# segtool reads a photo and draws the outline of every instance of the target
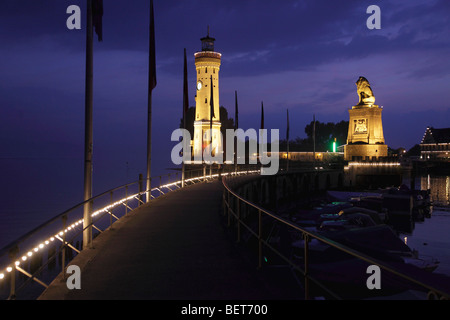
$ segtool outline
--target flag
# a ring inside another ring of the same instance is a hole
[[[264,129],[264,113],[263,102],[261,102],[261,129]]]
[[[102,27],[103,7],[103,0],[93,0],[92,4],[93,18],[93,26],[98,37],[98,41],[102,41]]]
[[[287,125],[286,136],[286,140],[289,141],[289,117],[288,108],[287,111]]]
[[[186,50],[185,48],[184,50],[184,74],[183,93],[183,115],[184,129],[186,129],[186,118],[189,107],[188,90],[187,70]]]
[[[155,50],[155,36],[154,19],[153,0],[151,0],[150,3],[150,30],[149,51],[149,90],[153,90],[156,86],[157,83],[156,78],[156,71]]]

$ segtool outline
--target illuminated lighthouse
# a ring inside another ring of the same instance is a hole
[[[219,101],[219,73],[221,62],[221,54],[214,51],[214,43],[215,39],[209,36],[209,27],[207,37],[201,38],[202,46],[202,51],[194,54],[197,78],[195,103],[196,101],[196,108],[194,124],[193,153],[195,159],[201,159],[204,150],[212,143],[212,150],[211,154],[215,157],[222,149],[222,143],[220,133],[221,124],[220,120]],[[212,138],[210,132],[212,127]]]

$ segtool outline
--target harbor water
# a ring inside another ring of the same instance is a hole
[[[417,250],[421,256],[433,258],[439,260],[439,267],[433,272],[444,274],[450,276],[450,176],[426,176],[416,179],[416,188],[423,190],[430,190],[432,200],[435,206],[432,213],[431,218],[427,218],[422,222],[414,222],[413,232],[400,234],[401,239],[412,249]],[[34,190],[33,195],[35,202],[28,206],[18,198],[10,197],[11,202],[13,202],[14,206],[4,206],[0,213],[0,249],[12,241],[49,219],[53,216],[72,206],[75,200],[71,201],[66,206],[60,201],[57,203],[53,202],[45,203],[43,199],[49,199],[43,194],[39,194],[39,190]],[[404,184],[409,185],[408,181],[404,179]],[[46,193],[48,189],[40,192]]]
[[[417,189],[426,190],[430,190],[430,195],[433,202],[433,211],[431,217],[422,222],[415,222],[413,230],[411,234],[402,234],[401,236],[409,247],[418,251],[420,255],[429,257],[439,260],[439,267],[433,272],[440,273],[450,276],[450,196],[450,176],[433,176],[428,175],[422,177],[416,181],[415,185]]]
[[[433,258],[439,260],[439,267],[433,272],[440,273],[450,276],[450,211],[441,211],[433,211],[431,218],[427,219],[423,222],[416,222],[412,234],[406,234],[402,235],[405,242],[410,248],[418,251],[421,256]]]

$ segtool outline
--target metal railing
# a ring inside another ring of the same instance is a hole
[[[231,179],[222,179],[224,188],[223,195],[223,213],[227,218],[229,228],[232,224],[232,219],[235,224],[237,235],[237,242],[241,242],[242,228],[247,231],[249,235],[255,237],[257,241],[257,249],[258,269],[262,268],[263,264],[263,248],[267,248],[291,267],[293,271],[300,273],[303,277],[304,295],[305,299],[310,299],[310,285],[313,283],[331,298],[342,300],[341,297],[315,278],[311,276],[309,268],[311,263],[310,256],[309,243],[313,238],[321,242],[353,257],[364,261],[372,265],[376,265],[392,274],[397,276],[424,289],[428,290],[427,299],[450,299],[450,287],[448,290],[436,288],[434,285],[426,283],[417,279],[412,275],[407,275],[388,264],[372,257],[329,239],[324,236],[301,227],[252,202],[237,194],[229,184]],[[304,241],[303,266],[301,266],[275,248],[269,241],[264,238],[263,226],[263,217],[265,217],[282,224],[301,234]],[[244,219],[243,212],[246,206],[250,209],[257,213],[256,226],[251,227],[251,223]]]
[[[94,237],[112,227],[115,222],[126,216],[133,210],[145,203],[146,191],[144,186],[146,180],[140,175],[139,180],[111,189],[82,202],[59,214],[22,236],[0,250],[0,299],[16,299],[20,292],[22,299],[35,299],[54,280],[61,270],[65,276],[65,270],[71,260],[82,251],[83,231],[91,226],[94,231]],[[150,198],[154,199],[167,193],[196,183],[215,179],[222,175],[240,175],[249,173],[249,170],[236,172],[233,166],[211,169],[207,166],[201,169],[186,171],[183,183],[181,179],[181,172],[178,172],[151,178],[151,187]],[[83,206],[89,202],[92,206],[92,224],[83,227]]]

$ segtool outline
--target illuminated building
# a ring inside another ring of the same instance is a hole
[[[211,118],[211,98],[213,99],[212,136],[212,155],[214,155],[222,150],[220,135],[220,130],[221,124],[220,120],[219,101],[219,73],[221,62],[221,54],[214,51],[214,43],[215,39],[210,37],[208,28],[208,33],[206,37],[201,38],[202,46],[202,51],[194,54],[195,58],[195,63],[197,78],[195,103],[196,101],[196,108],[194,124],[193,153],[195,159],[200,159],[203,154],[204,149],[210,144],[211,138],[210,134]],[[212,87],[211,89],[211,78],[212,76]]]
[[[432,127],[427,127],[423,137],[421,143],[420,142],[421,159],[426,160],[443,160],[447,161],[450,160],[449,151],[450,153],[450,128],[436,129]]]

